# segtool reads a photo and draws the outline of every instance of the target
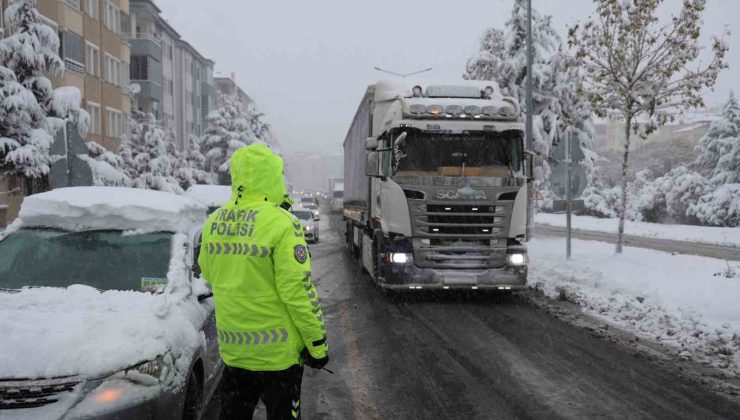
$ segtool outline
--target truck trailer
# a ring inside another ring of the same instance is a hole
[[[346,225],[346,240],[349,250],[379,287],[390,290],[449,289],[473,289],[514,290],[526,286],[528,261],[526,243],[527,188],[531,181],[532,153],[525,151],[519,104],[514,98],[502,96],[495,82],[456,81],[451,83],[407,85],[402,82],[380,81],[366,89],[344,142],[344,187],[343,218]]]

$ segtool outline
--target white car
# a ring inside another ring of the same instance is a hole
[[[292,208],[291,211],[300,221],[303,226],[305,239],[309,242],[317,243],[319,240],[319,225],[318,220],[311,209],[302,207]]]
[[[77,187],[59,189],[25,198],[18,218],[0,239],[0,418],[56,419],[61,418],[171,419],[198,418],[219,381],[223,367],[218,351],[213,300],[205,282],[192,276],[196,236],[206,216],[206,207],[186,197],[149,190],[101,187]]]

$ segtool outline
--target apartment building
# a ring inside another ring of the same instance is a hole
[[[117,150],[124,136],[130,111],[131,97],[126,90],[129,85],[130,51],[127,37],[129,6],[129,0],[38,0],[37,7],[48,25],[57,30],[60,40],[59,54],[65,64],[66,70],[61,77],[50,77],[53,87],[76,86],[82,93],[82,106],[90,113],[91,123],[87,139],[95,141],[110,150]],[[16,217],[21,202],[27,191],[21,179],[0,179],[0,228]],[[8,0],[1,0],[0,23],[7,4]]]
[[[217,74],[214,79],[218,93],[235,98],[236,98],[242,109],[246,112],[251,111],[254,103],[253,99],[236,83],[235,73],[231,73],[229,76]]]
[[[153,114],[165,129],[173,132],[180,148],[186,148],[191,135],[202,135],[205,129],[207,114],[213,109],[215,100],[215,88],[213,78],[213,61],[205,57],[189,43],[181,38],[180,34],[161,16],[161,11],[152,0],[131,0],[130,11],[131,41],[131,81],[141,87],[134,101],[136,108],[144,112]]]

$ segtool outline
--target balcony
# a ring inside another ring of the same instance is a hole
[[[133,34],[127,34],[130,42],[131,48],[130,47],[131,54],[140,55],[147,55],[153,57],[161,61],[163,53],[160,39],[149,33],[135,33]]]
[[[148,99],[153,100],[158,102],[162,102],[163,98],[163,89],[161,85],[157,83],[150,80],[136,80],[132,79],[130,83],[135,83],[141,86],[141,92],[135,96],[139,98],[144,99]]]

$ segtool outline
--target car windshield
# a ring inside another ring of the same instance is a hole
[[[311,209],[315,209],[318,207],[313,203],[302,203],[302,206],[305,208]]]
[[[75,284],[83,284],[103,290],[150,290],[165,283],[169,266],[172,233],[155,233],[136,235],[126,235],[119,231],[96,231],[74,232],[44,229],[26,229],[10,235],[0,242],[0,288],[17,289],[27,286],[36,287],[65,287]]]
[[[408,132],[405,144],[395,148],[393,163],[394,175],[403,176],[480,176],[509,177],[520,170],[522,155],[522,135],[520,131],[512,130],[504,132],[469,133],[463,134]]]
[[[302,210],[297,210],[292,212],[293,214],[301,220],[311,220],[313,219],[313,215],[310,211]]]

